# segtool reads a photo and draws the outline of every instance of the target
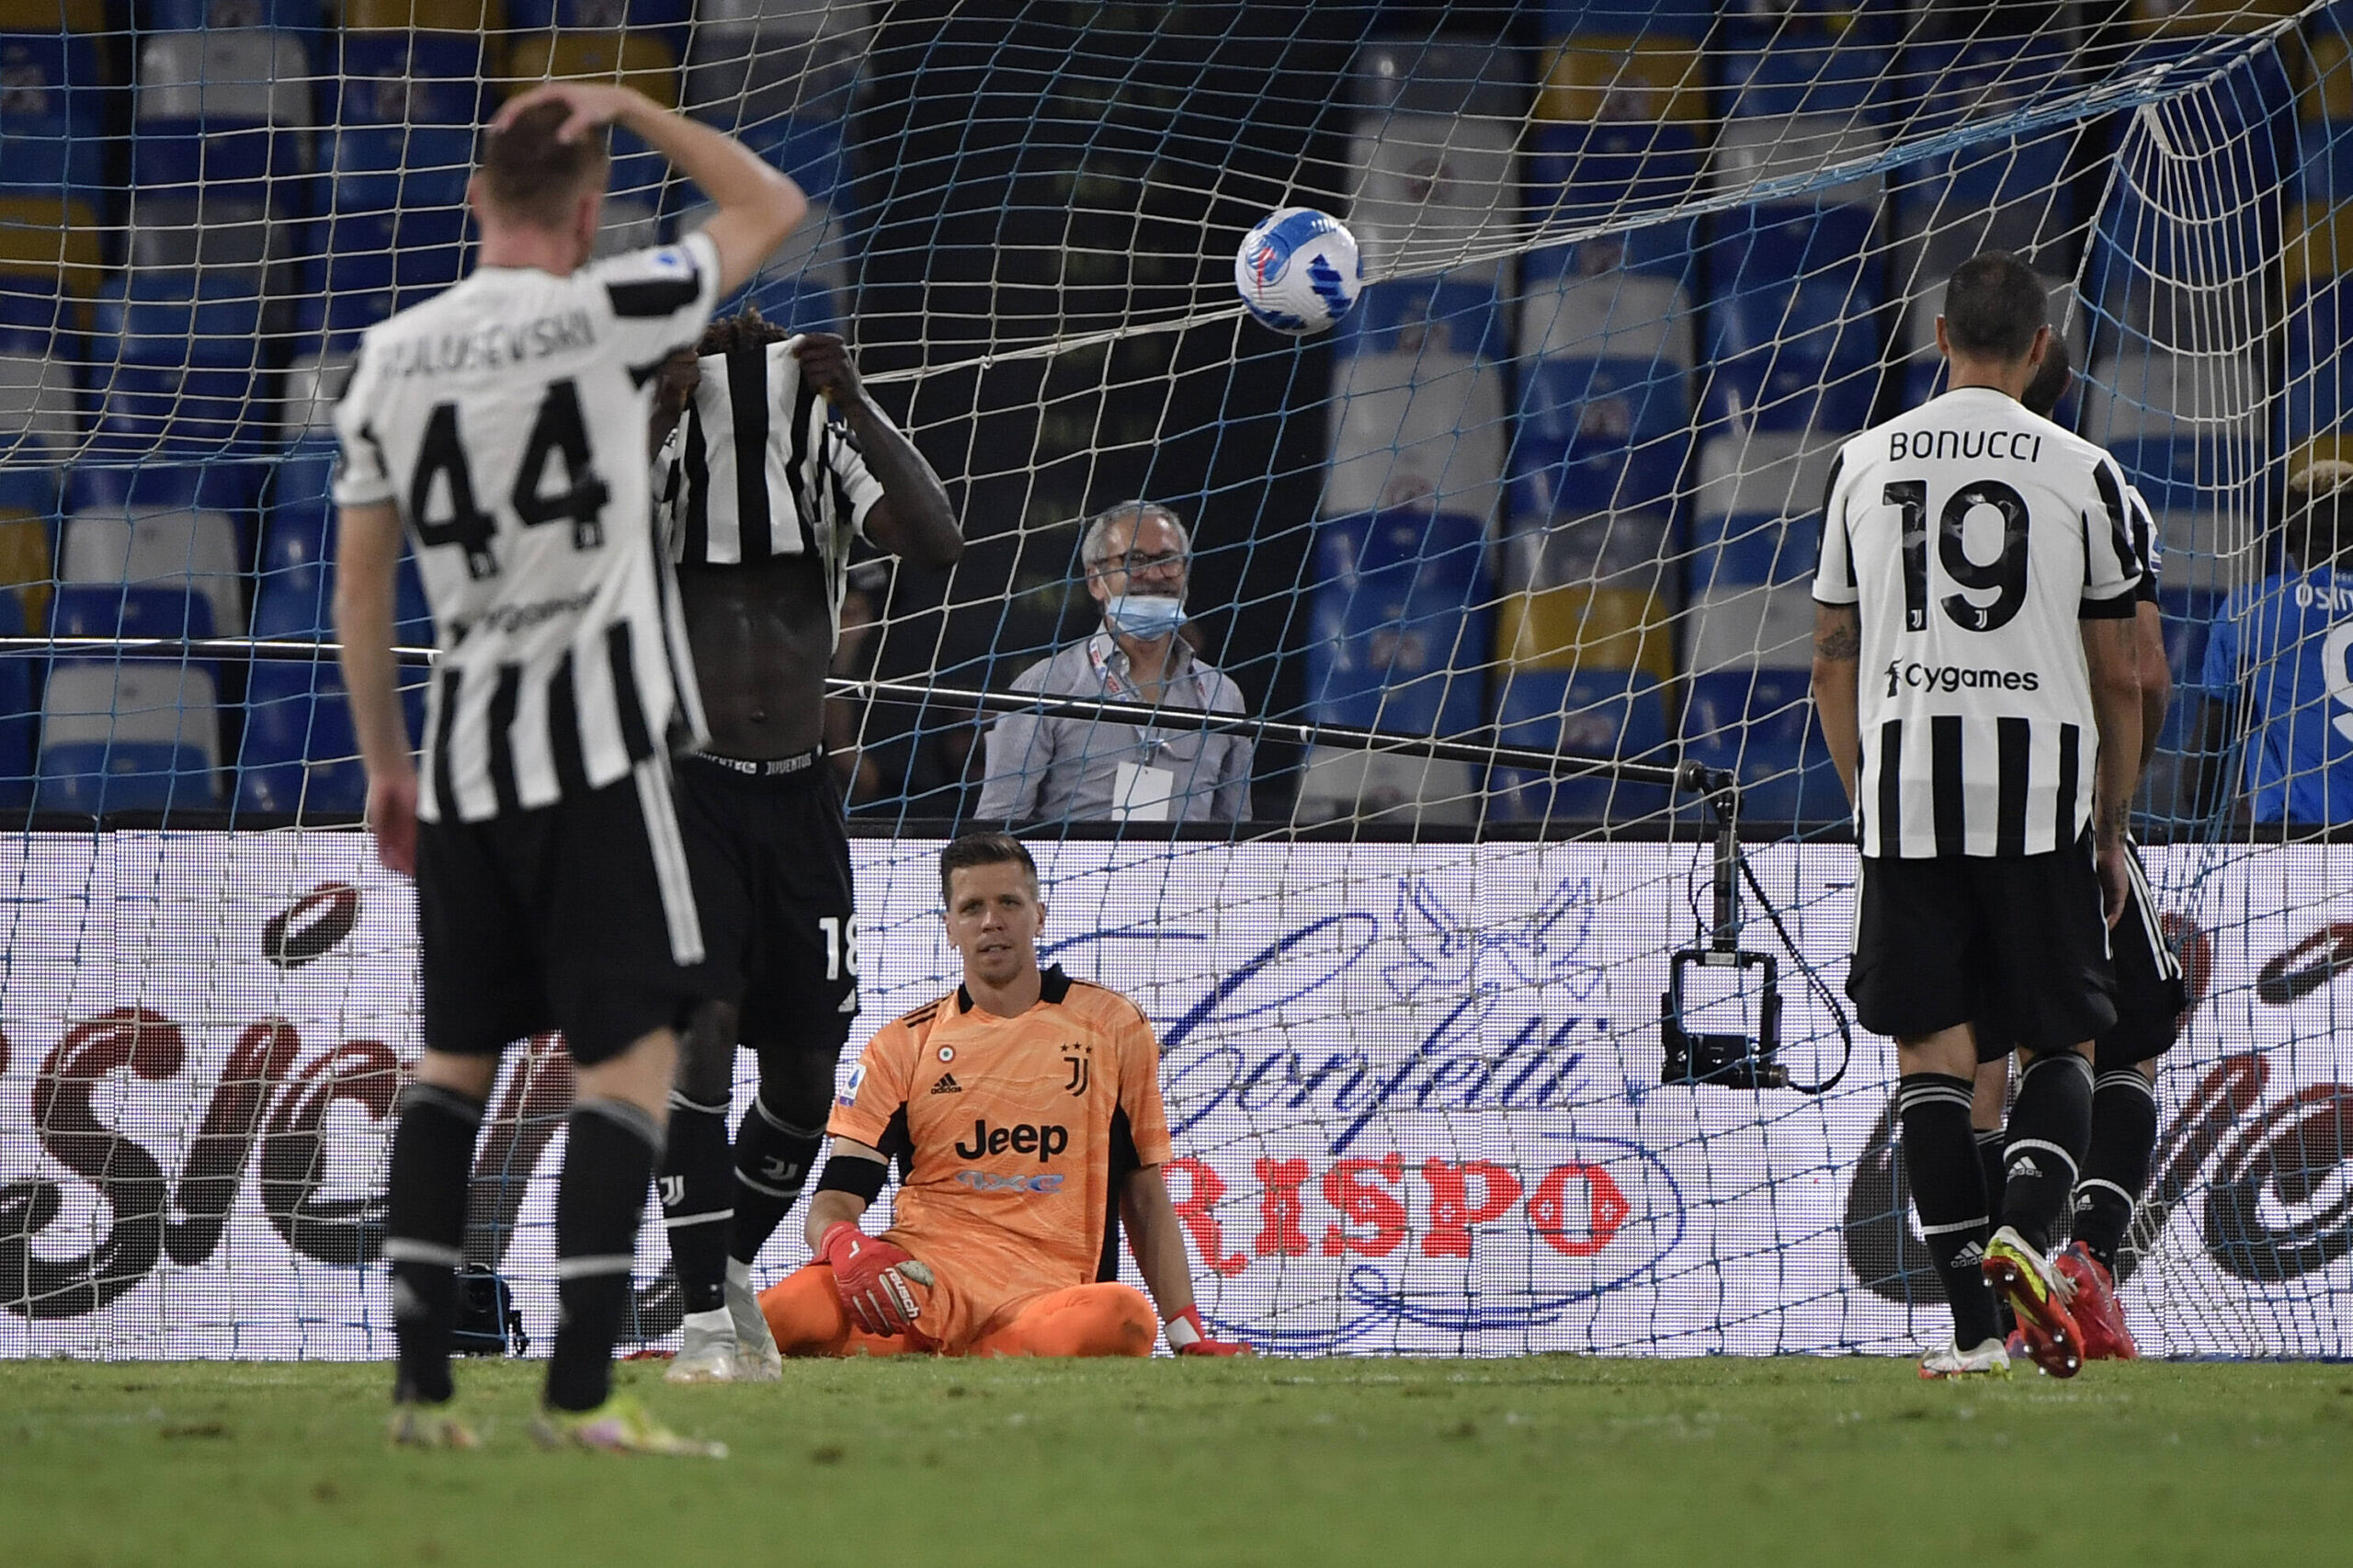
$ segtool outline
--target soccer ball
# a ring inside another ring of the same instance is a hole
[[[1288,335],[1304,336],[1328,330],[1347,313],[1360,292],[1363,273],[1357,243],[1344,223],[1313,208],[1292,207],[1274,211],[1252,228],[1242,242],[1235,261],[1236,286],[1252,316],[1266,326]]]

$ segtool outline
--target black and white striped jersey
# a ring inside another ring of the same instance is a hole
[[[676,245],[598,261],[563,278],[532,268],[483,267],[442,294],[369,328],[335,420],[343,455],[334,495],[345,506],[393,502],[413,539],[440,642],[429,695],[420,818],[482,821],[609,784],[660,750],[699,744],[706,732],[669,564],[656,544],[643,451],[654,378],[665,358],[699,339],[721,281],[715,247],[699,234]]]
[[[793,350],[799,337],[701,358],[699,383],[684,415],[656,459],[654,484],[673,562],[728,566],[797,555],[813,558],[824,571],[836,635],[852,548],[881,491],[846,426],[829,417],[830,404],[802,377]]]
[[[1855,819],[1862,854],[1872,857],[2020,856],[2051,852],[2075,844],[2090,820],[2098,739],[2078,619],[2132,616],[2142,572],[2123,474],[2109,454],[1990,388],[1959,388],[1847,442],[1828,474],[1815,599],[1859,608],[1859,767]]]

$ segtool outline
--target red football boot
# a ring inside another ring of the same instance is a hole
[[[2011,1307],[2029,1358],[2051,1377],[2064,1379],[2076,1375],[2082,1363],[2082,1333],[2064,1299],[2065,1285],[2012,1228],[2005,1226],[1995,1232],[1981,1267],[1984,1278]]]
[[[2053,1269],[2072,1289],[2067,1306],[2082,1332],[2085,1359],[2138,1359],[2138,1349],[2116,1297],[2112,1275],[2080,1241],[2075,1241],[2053,1260]]]

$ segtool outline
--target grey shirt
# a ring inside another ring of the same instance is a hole
[[[987,737],[987,770],[977,814],[986,820],[1247,821],[1253,744],[1244,734],[1154,729],[1129,724],[1010,713],[998,716]],[[1024,670],[1012,683],[1015,691],[1123,702],[1143,701],[1129,678],[1129,658],[1105,631]],[[1174,643],[1161,707],[1239,714],[1245,711],[1240,690],[1229,677],[1198,659],[1180,637]]]

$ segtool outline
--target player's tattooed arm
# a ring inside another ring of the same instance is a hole
[[[1818,604],[1815,651],[1817,658],[1829,662],[1854,662],[1859,660],[1860,647],[1859,610],[1853,606],[1829,606]]]
[[[1834,764],[1851,800],[1854,796],[1859,764],[1859,612],[1857,606],[1817,603],[1813,681],[1816,711]]]

